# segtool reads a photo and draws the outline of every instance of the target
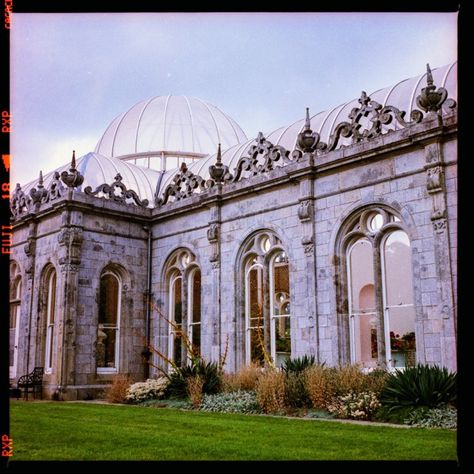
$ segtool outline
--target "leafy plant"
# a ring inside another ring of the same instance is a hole
[[[219,366],[216,362],[207,362],[202,359],[196,359],[192,364],[184,367],[177,367],[166,376],[169,381],[167,392],[170,396],[178,398],[185,398],[188,394],[187,380],[190,378],[200,377],[203,384],[202,389],[202,393],[207,394],[217,393],[219,391],[221,384],[221,370]]]
[[[371,392],[359,392],[361,393],[350,392],[349,394],[336,397],[328,407],[329,412],[332,413],[341,418],[347,418],[365,420],[370,420],[375,413],[380,408],[380,403],[375,393]]]
[[[205,395],[201,407],[202,412],[203,411],[229,413],[239,413],[248,414],[261,413],[261,410],[258,404],[256,394],[254,391],[238,391],[209,395]]]
[[[187,393],[192,404],[194,408],[199,408],[203,400],[203,389],[204,381],[199,374],[198,376],[186,378]]]
[[[294,408],[311,407],[311,400],[308,393],[306,386],[306,371],[301,372],[288,372],[285,377],[285,389],[286,401],[288,406]]]
[[[284,362],[282,366],[282,370],[287,374],[291,372],[296,373],[300,373],[310,367],[315,365],[316,361],[315,356],[304,355],[304,356],[292,359],[288,357]]]
[[[445,406],[440,408],[434,408],[430,409],[423,407],[418,408],[411,411],[404,421],[405,424],[408,424],[413,426],[429,428],[441,428],[456,429],[457,425],[457,411],[454,407]]]
[[[447,369],[434,366],[418,364],[414,367],[408,368],[388,375],[386,383],[381,395],[381,403],[391,411],[409,406],[414,407],[421,407],[436,408],[448,403],[456,403],[456,374],[448,371]]]
[[[125,398],[128,402],[137,403],[145,401],[154,399],[156,400],[162,398],[165,394],[168,383],[168,379],[161,377],[157,379],[149,379],[144,382],[138,382],[130,386],[126,392],[126,396]]]

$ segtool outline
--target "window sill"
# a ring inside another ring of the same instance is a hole
[[[97,368],[97,374],[114,374],[118,373],[118,370],[115,368]]]

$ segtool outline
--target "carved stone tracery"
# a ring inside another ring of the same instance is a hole
[[[121,204],[128,204],[127,201],[132,200],[138,206],[143,207],[147,207],[149,203],[148,199],[141,200],[135,191],[128,189],[122,181],[122,177],[119,172],[115,177],[114,182],[109,185],[105,183],[98,186],[94,192],[90,186],[89,186],[84,189],[84,193],[89,195],[96,196],[101,193],[107,198]]]

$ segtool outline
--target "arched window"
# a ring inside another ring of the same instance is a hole
[[[18,346],[20,319],[21,297],[21,290],[22,284],[20,271],[18,266],[15,262],[11,262],[10,267],[10,308],[9,331],[9,360],[10,378],[16,377],[18,354]]]
[[[45,278],[46,286],[46,328],[45,351],[45,373],[52,373],[54,366],[55,338],[56,312],[56,301],[57,279],[56,269],[50,268]]]
[[[384,209],[375,208],[361,213],[353,219],[343,240],[345,255],[348,294],[351,361],[361,363],[367,367],[373,367],[381,363],[391,367],[404,367],[414,364],[416,344],[415,337],[415,316],[413,292],[411,253],[410,241],[398,217]]]
[[[99,311],[96,353],[97,373],[117,372],[119,367],[120,333],[121,298],[122,288],[122,284],[120,276],[114,272],[108,270],[101,274],[99,293]]]
[[[280,239],[270,232],[262,232],[250,239],[244,246],[243,265],[245,305],[245,364],[253,363],[263,364],[265,360],[265,352],[269,352],[268,356],[279,367],[285,359],[291,356],[290,294],[288,258],[282,246]]]
[[[183,365],[190,356],[189,349],[196,355],[201,352],[201,272],[195,261],[194,255],[189,251],[181,249],[173,253],[167,264],[168,310],[168,318],[170,322],[168,326],[168,358],[178,366]]]

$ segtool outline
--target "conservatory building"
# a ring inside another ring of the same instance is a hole
[[[11,201],[13,239],[10,268],[10,382],[40,366],[44,370],[43,396],[75,400],[96,397],[120,373],[139,381],[189,361],[191,347],[207,361],[224,361],[226,371],[232,372],[249,363],[280,365],[288,357],[311,355],[326,365],[357,363],[368,369],[376,367],[401,368],[420,362],[456,369],[457,89],[457,63],[452,63],[371,93],[362,92],[359,98],[323,112],[305,109],[309,98],[303,96],[301,119],[274,131],[247,137],[235,120],[215,106],[194,97],[160,96],[138,103],[112,121],[91,153],[70,159],[61,168],[40,174],[36,181],[15,187]]]

